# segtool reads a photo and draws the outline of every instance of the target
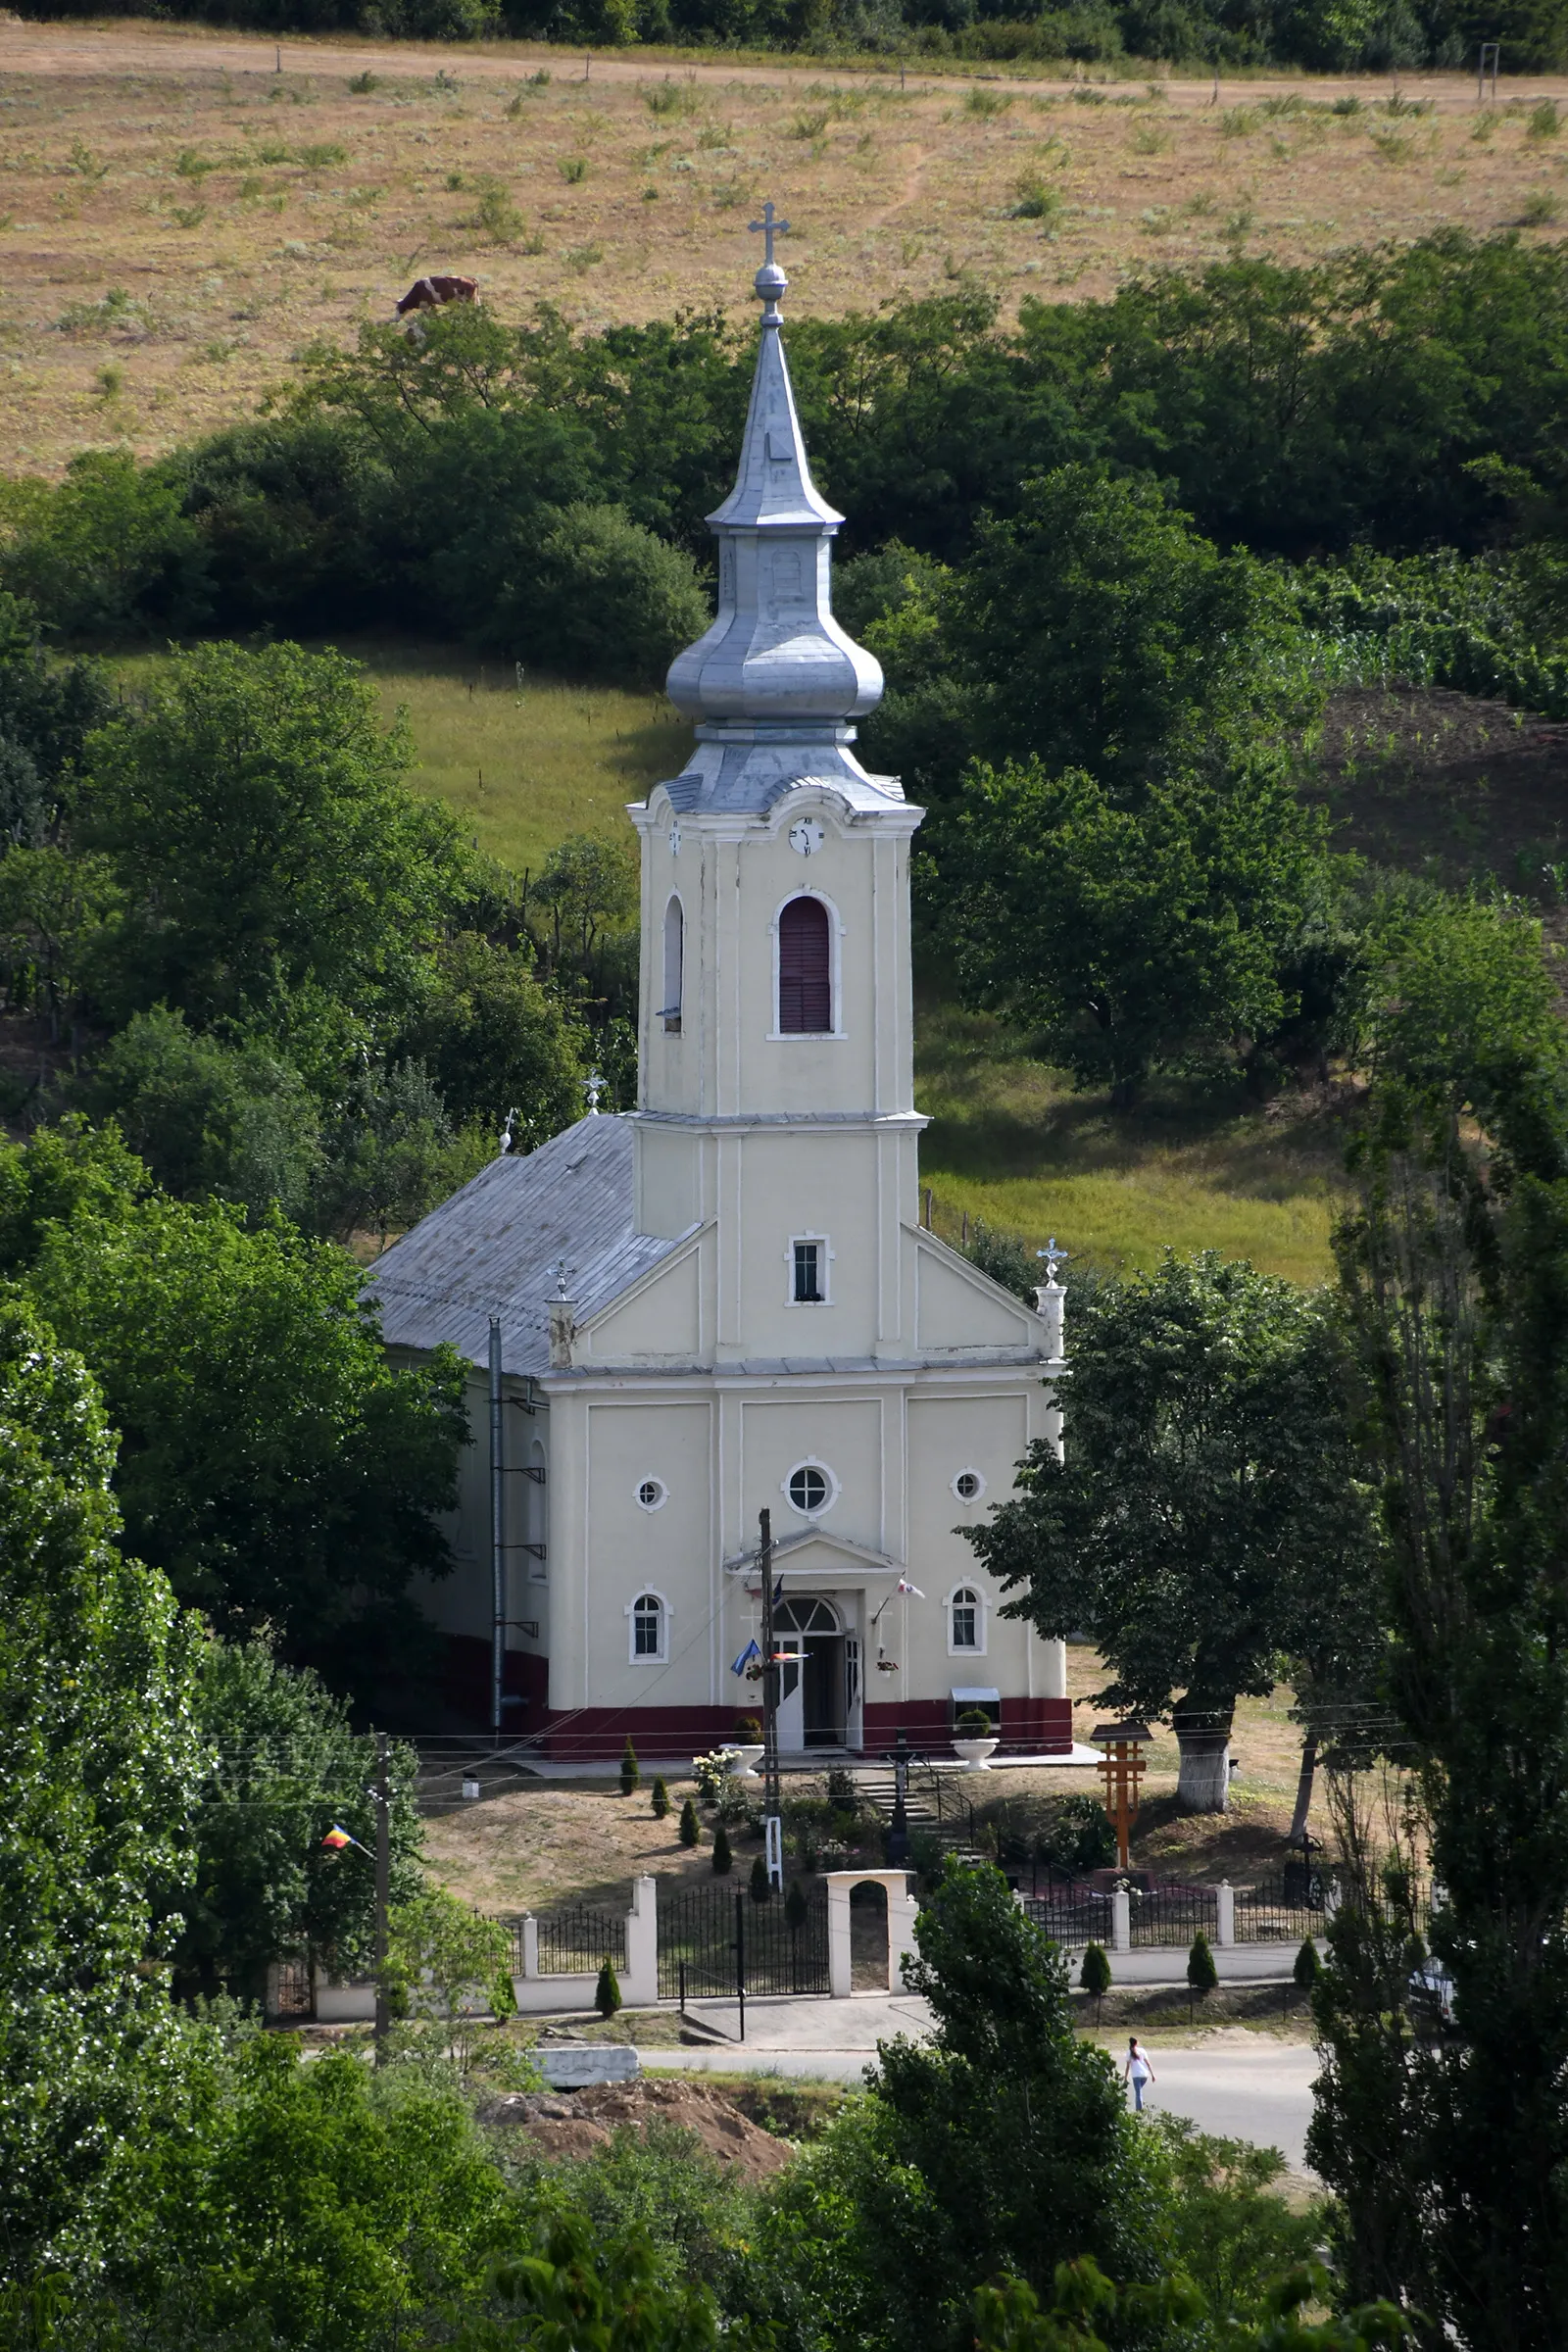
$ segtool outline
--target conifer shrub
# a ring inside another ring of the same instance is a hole
[[[1216,1963],[1205,1931],[1199,1930],[1194,1938],[1189,1952],[1186,1975],[1191,1996],[1204,1998],[1217,1987],[1219,1981]]]
[[[808,1899],[802,1884],[798,1879],[790,1882],[785,1896],[784,1910],[786,1922],[793,1935],[798,1934],[807,1922],[808,1911]]]
[[[715,1827],[711,1858],[711,1871],[716,1876],[728,1876],[734,1865],[727,1832],[721,1820]]]
[[[640,1767],[631,1736],[628,1734],[623,1750],[619,1768],[619,1788],[622,1795],[630,1795],[641,1786]]]
[[[761,1855],[758,1855],[753,1862],[750,1879],[750,1895],[754,1903],[766,1904],[770,1899],[772,1891],[765,1861]]]
[[[1112,1974],[1109,1961],[1103,1947],[1092,1941],[1086,1948],[1081,1965],[1080,1987],[1096,1999],[1096,2025],[1100,2025],[1103,1995],[1111,1987]]]
[[[688,1848],[695,1848],[700,1844],[701,1827],[695,1800],[689,1797],[684,1802],[680,1816],[678,1833],[680,1844]]]
[[[662,1775],[654,1781],[651,1797],[651,1811],[654,1819],[664,1820],[671,1810],[670,1800],[665,1781]]]
[[[594,1997],[594,2005],[601,2017],[607,2020],[618,2012],[623,2004],[615,1969],[608,1955],[603,1962],[597,1981]]]
[[[1310,1936],[1303,1940],[1293,1966],[1293,1982],[1298,1990],[1308,1995],[1313,1991],[1323,1972],[1323,1963],[1315,1942]]]

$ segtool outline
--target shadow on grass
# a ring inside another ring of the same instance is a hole
[[[1134,1110],[1112,1111],[1104,1090],[1074,1092],[1068,1077],[1033,1057],[995,1018],[928,998],[916,1008],[916,1098],[933,1122],[921,1146],[922,1170],[994,1183],[1011,1178],[1092,1176],[1185,1165],[1227,1193],[1268,1200],[1288,1200],[1343,1182],[1345,1137],[1342,1113],[1306,1097],[1286,1095],[1260,1106],[1238,1081],[1156,1079]]]

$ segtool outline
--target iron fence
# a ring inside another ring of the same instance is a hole
[[[1080,1949],[1095,1941],[1109,1948],[1113,1935],[1113,1913],[1112,1896],[1063,1885],[1024,1899],[1022,1906],[1026,1914],[1045,1935],[1064,1949]]]
[[[1334,1893],[1334,1882],[1326,1872],[1297,1875],[1290,1882],[1278,1877],[1237,1890],[1235,1898],[1235,1933],[1237,1943],[1281,1940],[1303,1940],[1309,1936],[1321,1936],[1325,1931]]]
[[[659,1997],[679,1998],[683,1982],[688,1992],[706,1996],[748,1994],[825,1994],[828,1990],[827,1903],[825,1885],[818,1881],[808,1887],[806,1918],[792,1927],[783,1898],[776,1891],[767,1903],[758,1903],[727,1886],[692,1888],[660,1902],[658,1925]]]
[[[607,1957],[620,1971],[626,1963],[625,1914],[586,1903],[576,1903],[537,1918],[539,1975],[544,1976],[597,1973]],[[520,1922],[514,1931],[516,1973],[522,1974],[523,1930]]]
[[[1132,1948],[1189,1943],[1200,1930],[1213,1943],[1217,1935],[1218,1908],[1216,1891],[1210,1888],[1156,1886],[1148,1890],[1129,1889],[1130,1940]]]

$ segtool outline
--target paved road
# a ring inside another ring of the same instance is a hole
[[[1201,2130],[1278,2148],[1294,2173],[1305,2172],[1304,2138],[1312,2108],[1311,2087],[1318,2066],[1312,2047],[1227,2027],[1191,2048],[1159,2047],[1152,2053],[1157,2081],[1148,2096],[1148,2106],[1191,2118]],[[909,1996],[859,1994],[848,2000],[761,1998],[747,2001],[747,2042],[738,2043],[736,2004],[716,2001],[694,2006],[695,2013],[727,2037],[723,2044],[645,2052],[647,2065],[706,2072],[747,2072],[858,2082],[879,2040],[900,2033],[920,2036],[930,2029],[926,2004]]]

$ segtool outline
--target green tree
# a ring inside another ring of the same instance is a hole
[[[619,1791],[623,1796],[630,1795],[641,1786],[641,1775],[639,1763],[631,1737],[628,1733],[619,1765]]]
[[[88,2232],[104,2166],[117,2142],[155,2113],[177,2037],[151,1958],[158,1952],[149,1889],[182,1881],[186,1824],[199,1772],[200,1744],[191,1705],[189,1651],[167,1581],[115,1549],[118,1516],[109,1486],[115,1443],[86,1368],[13,1298],[0,1303],[0,1765],[7,1794],[0,1825],[0,2217],[8,2264],[24,2276],[72,2230]]]
[[[620,1988],[612,1962],[607,1956],[601,1967],[595,1988],[594,2005],[602,2018],[608,2020],[618,2012],[622,2004]]]
[[[330,2051],[307,2066],[289,2040],[259,2035],[192,2082],[196,2128],[161,2135],[120,2153],[115,2191],[136,2224],[111,2274],[125,2301],[152,2319],[164,2340],[223,2343],[259,2326],[294,2352],[375,2352],[395,2333],[412,2334],[438,2304],[474,2298],[474,2280],[514,2240],[518,2216],[503,2177],[482,2146],[464,2099],[412,2069],[394,2068],[379,2082],[351,2051]]]
[[[403,782],[412,755],[406,724],[380,727],[373,689],[348,660],[278,643],[254,652],[219,642],[176,656],[146,690],[141,706],[91,738],[80,842],[108,855],[124,901],[103,955],[101,987],[122,1015],[164,1000],[206,1027],[221,1015],[264,1017],[281,994],[310,981],[362,1014],[406,1007],[417,993],[416,973],[466,885],[455,820]]]
[[[126,1148],[113,1121],[95,1129],[79,1114],[70,1113],[55,1124],[38,1127],[25,1144],[0,1143],[0,1275],[14,1277],[33,1264],[49,1225],[83,1215],[110,1222],[126,1213],[153,1190],[146,1167]]]
[[[1291,700],[1278,689],[1274,644],[1290,635],[1282,602],[1262,568],[1244,553],[1221,554],[1167,498],[1152,476],[1115,477],[1095,466],[1075,464],[1023,483],[1014,513],[980,522],[957,610],[957,651],[980,685],[975,696],[977,742],[990,760],[1039,760],[1046,769],[1082,768],[1108,786],[1113,805],[1128,805],[1181,751],[1232,730],[1250,739],[1287,715]]]
[[[701,1826],[694,1798],[688,1797],[683,1803],[679,1820],[678,1830],[679,1841],[683,1847],[694,1848],[700,1844]]]
[[[754,1860],[750,1876],[749,1890],[752,1901],[760,1905],[765,1904],[771,1899],[772,1887],[764,1858],[759,1854]]]
[[[1342,1792],[1337,1825],[1352,1886],[1329,1928],[1330,1963],[1313,2000],[1326,2059],[1308,2142],[1312,2163],[1338,2195],[1340,2255],[1350,2290],[1397,2293],[1429,2314],[1432,2335],[1489,2351],[1544,2352],[1568,2327],[1568,2121],[1557,2087],[1568,2065],[1568,1637],[1562,1569],[1568,1425],[1568,1131],[1560,1031],[1501,1083],[1489,1055],[1382,1087],[1363,1144],[1361,1206],[1341,1237],[1341,1281],[1357,1345],[1364,1465],[1379,1489],[1391,1642],[1386,1683],[1417,1834],[1444,1893],[1430,1919],[1429,1947],[1453,1980],[1454,2035],[1415,2034],[1409,1974],[1416,1923],[1412,1869],[1385,1873],[1357,1807]]]
[[[1303,1939],[1293,1966],[1293,1984],[1299,1992],[1309,1995],[1315,1990],[1323,1972],[1323,1963],[1314,1938],[1309,1936]]]
[[[492,2006],[499,2017],[515,2008],[511,1980],[512,1933],[502,1922],[480,1914],[437,1886],[416,1884],[390,1916],[385,1982],[394,2015],[428,2021],[439,2047],[465,2078],[470,2071],[477,2015]]]
[[[662,1776],[657,1776],[652,1788],[650,1809],[654,1818],[661,1821],[666,1819],[670,1810],[670,1801],[666,1785]]]
[[[518,1114],[514,1132],[519,1149],[543,1141],[578,1116],[588,1039],[557,995],[540,984],[525,954],[499,946],[470,930],[436,948],[429,999],[402,1034],[405,1049],[427,1065],[455,1121],[481,1120],[492,1137],[511,1111]]]
[[[215,1198],[238,1202],[258,1221],[274,1205],[298,1222],[310,1222],[320,1175],[321,1120],[318,1106],[299,1074],[269,1043],[253,1039],[232,1042],[190,1029],[181,1013],[160,1005],[134,1016],[91,1066],[74,1091],[83,1108],[99,1121],[112,1117],[163,1189],[179,1199]]]
[[[63,481],[24,508],[0,564],[5,588],[31,601],[47,623],[71,636],[121,638],[153,630],[179,635],[200,626],[211,611],[202,532],[183,512],[178,486],[158,467],[140,467],[127,451],[92,450],[72,459]]]
[[[514,528],[501,561],[505,572],[484,636],[487,643],[565,672],[658,685],[676,653],[703,635],[712,615],[693,556],[662,539],[618,507],[577,502],[558,512],[542,532],[534,521]]]
[[[965,998],[1041,1038],[1043,1049],[1085,1086],[1107,1085],[1116,1106],[1130,1105],[1151,1070],[1248,1058],[1294,1007],[1281,974],[1304,916],[1321,861],[1321,822],[1299,804],[1284,772],[1261,760],[1240,765],[1223,783],[1184,774],[1152,784],[1134,807],[1123,807],[1086,770],[1054,774],[1032,760],[1023,765],[970,768],[955,819],[941,830],[942,926]]]
[[[91,1364],[122,1440],[115,1486],[130,1544],[229,1637],[269,1630],[286,1662],[315,1664],[336,1688],[364,1689],[384,1669],[415,1623],[404,1594],[416,1573],[441,1574],[449,1563],[435,1515],[453,1506],[458,1451],[466,1435],[460,1367],[448,1357],[415,1371],[388,1366],[373,1318],[361,1304],[358,1269],[331,1245],[308,1243],[279,1225],[248,1232],[239,1211],[217,1204],[188,1206],[152,1197],[110,1216],[86,1212],[47,1227],[25,1282],[41,1310]]]
[[[346,1241],[357,1231],[373,1230],[383,1248],[391,1231],[407,1229],[479,1171],[496,1151],[496,1133],[473,1121],[457,1130],[444,1099],[424,1063],[415,1060],[363,1068],[342,1088],[324,1130],[324,1165],[315,1200],[313,1223]]]
[[[338,1822],[373,1850],[375,1741],[353,1731],[345,1708],[311,1673],[282,1666],[263,1641],[225,1642],[212,1638],[198,1644],[192,1710],[204,1747],[204,1768],[188,1831],[188,1885],[170,1890],[177,1915],[172,1954],[177,1988],[211,1997],[221,1989],[248,2001],[261,2001],[270,1962],[305,1956],[346,1975],[366,1969],[374,1947],[374,1879],[368,1857],[353,1848],[336,1854],[321,1844],[326,1831]],[[391,1748],[391,1841],[394,1900],[413,1894],[421,1834],[415,1794],[415,1751],[397,1743]]]
[[[733,1868],[733,1859],[727,1832],[723,1821],[719,1820],[715,1825],[711,1854],[711,1869],[714,1876],[728,1876]]]
[[[1141,1713],[1173,1714],[1182,1753],[1180,1794],[1188,1808],[1226,1809],[1225,1742],[1237,1694],[1266,1694],[1278,1679],[1282,1654],[1318,1659],[1322,1704],[1332,1706],[1333,1662],[1376,1648],[1377,1615],[1369,1520],[1344,1403],[1341,1345],[1326,1301],[1207,1251],[1102,1289],[1075,1315],[1063,1459],[1040,1441],[1020,1468],[1018,1493],[966,1535],[990,1574],[1017,1594],[1006,1606],[1052,1637],[1086,1628],[1112,1671],[1102,1702]]]
[[[1105,2054],[1075,2037],[1063,1958],[1017,1909],[1000,1872],[950,1862],[915,1930],[921,1957],[906,1972],[910,1989],[930,2002],[936,2031],[930,2043],[899,2038],[881,2045],[865,2101],[781,2180],[762,2249],[776,2276],[792,2276],[809,2308],[834,2312],[837,2330],[875,2346],[958,2347],[972,2341],[972,2293],[983,2280],[1007,2273],[1048,2287],[1057,2262],[1088,2253],[1130,2278],[1158,2276],[1165,2226],[1157,2148],[1140,2143]]]

